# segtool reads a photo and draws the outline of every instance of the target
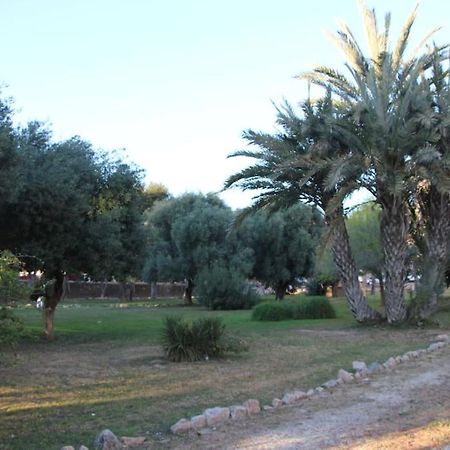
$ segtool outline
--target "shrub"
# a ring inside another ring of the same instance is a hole
[[[176,362],[187,361],[197,361],[221,356],[226,352],[240,352],[246,350],[245,343],[237,338],[230,336],[225,333],[225,326],[221,318],[205,317],[189,321],[179,316],[170,316],[166,318],[162,335],[162,342],[163,348],[169,360]]]
[[[326,297],[316,296],[312,296],[310,297],[306,297],[300,301],[296,301],[291,304],[292,316],[293,319],[301,320],[302,319],[319,319],[336,318],[336,313],[334,308],[330,302]]]
[[[203,305],[214,310],[226,310],[249,309],[258,302],[259,296],[249,283],[245,279],[239,271],[218,264],[214,266],[204,270],[198,275],[196,286],[196,292],[199,302]]]
[[[267,321],[286,320],[293,319],[297,320],[314,319],[336,318],[336,313],[334,308],[326,297],[321,297],[316,296],[312,297],[303,297],[298,300],[290,300],[282,302],[265,302],[258,305],[253,309],[252,318],[255,320]]]
[[[290,306],[287,302],[277,302],[272,301],[268,302],[264,302],[259,304],[253,309],[252,316],[253,320],[270,321],[274,321],[287,320],[292,318],[292,314]]]
[[[0,363],[3,359],[2,354],[5,351],[13,349],[17,344],[19,340],[24,334],[24,326],[21,320],[16,317],[11,310],[4,307],[0,309]]]
[[[25,284],[20,282],[18,278],[19,271],[21,270],[21,264],[18,258],[8,251],[4,251],[0,252],[0,303],[4,305],[9,305],[14,303],[19,300],[27,298],[29,293],[29,290]]]

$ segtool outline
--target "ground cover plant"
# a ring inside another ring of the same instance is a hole
[[[353,360],[382,361],[393,355],[428,345],[431,336],[450,328],[450,310],[449,306],[438,318],[442,327],[423,330],[412,328],[362,327],[353,321],[342,298],[331,302],[336,310],[336,319],[269,322],[251,320],[251,311],[211,311],[201,307],[185,307],[180,300],[158,300],[124,303],[113,301],[64,301],[57,312],[56,340],[48,343],[41,336],[41,316],[35,309],[22,307],[15,311],[33,337],[22,342],[16,350],[18,354],[15,365],[0,367],[0,450],[37,449],[58,449],[65,445],[91,445],[96,434],[107,426],[119,435],[145,435],[156,445],[169,448],[174,438],[168,432],[169,426],[179,419],[201,413],[207,407],[232,405],[254,397],[265,403],[293,388],[308,389],[336,376],[337,370],[342,367],[349,369]],[[168,361],[160,344],[160,337],[166,316],[181,314],[187,319],[206,317],[220,317],[230,333],[249,342],[249,352],[207,361],[176,363]]]

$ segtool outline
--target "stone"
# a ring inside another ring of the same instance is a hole
[[[340,369],[337,375],[339,380],[339,377],[345,383],[349,383],[353,381],[354,380],[354,376],[350,373],[347,371],[343,369]]]
[[[321,386],[319,386],[315,388],[315,391],[318,393],[322,393],[324,390],[325,389]]]
[[[124,447],[117,437],[115,436],[113,432],[108,429],[106,429],[98,434],[94,442],[94,446],[96,450],[123,450]]]
[[[401,362],[404,363],[409,361],[410,359],[407,355],[403,355],[402,357],[401,355]]]
[[[234,405],[229,408],[230,409],[230,413],[231,419],[236,420],[245,419],[248,415],[248,411],[246,407],[242,405]]]
[[[369,374],[371,374],[379,372],[383,370],[383,369],[382,365],[378,362],[372,362],[368,367]]]
[[[385,368],[390,369],[396,367],[398,364],[395,358],[391,357],[383,364]]]
[[[360,372],[356,372],[354,375],[355,380],[356,379],[360,379],[362,376]]]
[[[273,406],[268,405],[264,405],[262,409],[265,411],[270,411],[274,409]]]
[[[258,400],[254,399],[249,399],[243,403],[243,406],[246,408],[249,415],[258,414],[261,410],[260,403]]]
[[[352,368],[357,371],[362,371],[363,369],[367,369],[367,366],[365,362],[361,361],[353,361],[352,364]]]
[[[445,343],[441,341],[440,342],[436,342],[429,345],[428,350],[430,352],[432,352],[439,349],[444,347],[445,345]]]
[[[178,421],[178,422],[171,426],[171,432],[174,434],[181,434],[188,433],[192,428],[192,422],[184,418],[183,418]]]
[[[274,398],[272,402],[272,406],[275,408],[281,408],[279,407],[283,406],[283,402],[282,400],[278,398]]]
[[[191,417],[191,424],[193,429],[196,430],[196,431],[207,427],[207,423],[206,418],[204,415],[198,415]]]
[[[337,380],[333,379],[330,379],[322,385],[324,387],[328,389],[336,387],[338,384]]]
[[[64,446],[59,450],[75,450],[73,446]]]
[[[297,400],[295,394],[291,392],[292,393],[288,393],[284,394],[283,399],[282,397],[282,402],[284,405],[288,405],[293,403]]]
[[[436,336],[435,340],[438,341],[449,342],[450,340],[450,339],[449,335],[445,334],[441,334],[437,336]]]
[[[80,450],[90,450],[86,447],[87,446],[81,445],[79,449]]]
[[[124,445],[128,448],[139,447],[143,445],[146,439],[145,437],[129,437],[123,436],[125,437],[121,437],[121,440]]]
[[[314,389],[310,389],[306,392],[306,396],[309,397],[313,396],[315,394],[315,390]]]
[[[210,408],[205,410],[203,414],[206,418],[207,424],[208,427],[212,427],[223,423],[227,421],[230,416],[230,412],[229,408],[219,407]]]

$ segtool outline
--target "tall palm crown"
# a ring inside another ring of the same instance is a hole
[[[347,164],[349,152],[348,137],[352,138],[353,134],[348,132],[347,127],[349,123],[346,111],[334,106],[329,92],[326,97],[313,105],[309,100],[303,104],[303,117],[299,118],[288,104],[278,110],[278,124],[281,128],[280,132],[274,135],[247,131],[243,136],[257,149],[253,151],[245,150],[236,152],[230,156],[246,156],[256,160],[255,164],[232,176],[225,183],[225,189],[236,186],[244,190],[256,190],[260,191],[251,207],[246,209],[247,213],[266,207],[275,209],[294,204],[301,201],[315,205],[324,211],[330,234],[334,259],[339,271],[351,312],[359,322],[378,320],[379,315],[368,306],[360,287],[357,272],[351,252],[343,215],[342,200],[348,193],[354,190],[360,174],[360,166]]]
[[[353,110],[354,119],[357,124],[359,143],[352,148],[352,155],[369,162],[359,181],[375,196],[381,207],[381,233],[383,244],[386,281],[386,310],[389,322],[400,322],[406,319],[406,307],[403,297],[403,289],[406,272],[407,240],[410,224],[407,204],[411,189],[409,183],[413,180],[418,162],[430,155],[424,149],[429,138],[427,127],[421,127],[422,111],[427,109],[427,94],[425,74],[436,58],[444,58],[444,46],[408,59],[405,55],[409,37],[417,14],[416,10],[409,16],[393,49],[389,47],[390,14],[385,15],[384,29],[379,32],[375,11],[368,9],[362,0],[360,2],[370,54],[365,56],[349,27],[342,22],[333,40],[344,53],[346,59],[345,66],[350,74],[348,78],[338,71],[325,67],[319,67],[301,76],[333,92]],[[432,30],[421,43],[420,47],[437,30]]]

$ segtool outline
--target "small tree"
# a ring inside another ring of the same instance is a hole
[[[297,278],[307,277],[313,273],[315,253],[323,221],[320,214],[315,210],[300,203],[291,207],[271,214],[263,210],[255,213],[244,220],[239,234],[244,244],[253,250],[254,258],[254,264],[251,277],[273,288],[277,299],[282,301],[289,285],[294,285]]]

